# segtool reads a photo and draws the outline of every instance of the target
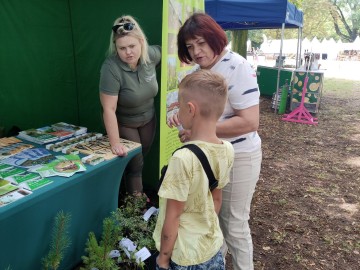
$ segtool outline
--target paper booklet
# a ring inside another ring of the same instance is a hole
[[[27,129],[29,130],[20,131],[18,135],[19,138],[32,142],[39,144],[44,144],[59,140],[60,139],[56,136],[52,134],[36,129]]]
[[[68,138],[74,136],[75,132],[66,130],[62,130],[56,129],[52,127],[48,126],[44,126],[46,127],[39,128],[36,130],[40,131],[56,136],[60,140]]]
[[[75,174],[75,173],[85,171],[86,169],[85,165],[81,162],[80,157],[77,155],[66,155],[62,156],[56,156],[56,160],[55,160],[50,163],[42,165],[41,167],[34,170],[30,169],[30,171],[36,172],[40,174],[43,178],[54,176],[58,176],[69,177]]]
[[[57,158],[53,155],[52,155],[50,151],[44,148],[34,148],[30,149],[27,149],[19,153],[8,158],[2,160],[1,163],[24,168],[35,168],[40,166],[43,164],[49,163]]]
[[[19,139],[15,137],[7,137],[5,138],[0,138],[0,160],[3,159],[7,158],[21,152],[26,149],[32,148],[34,147],[33,145],[24,143]]]
[[[75,136],[83,134],[87,132],[87,128],[86,127],[78,126],[71,124],[63,122],[57,122],[59,123],[52,124],[51,127],[56,130],[70,131],[70,132],[74,133]]]
[[[97,139],[93,141],[84,142],[72,147],[72,149],[77,150],[81,153],[85,155],[95,155],[101,157],[102,157],[107,160],[113,159],[114,158],[119,156],[113,154],[111,150],[111,148],[109,140],[107,136],[103,136],[103,137]],[[141,147],[141,144],[121,138],[120,139],[120,143],[121,143],[126,146],[129,152],[138,148]]]
[[[16,190],[3,195],[4,196],[0,196],[0,207],[6,206],[7,205],[22,198],[31,194],[32,194],[32,192],[28,190],[24,189],[16,189]],[[1,190],[1,186],[0,188]]]
[[[46,185],[47,185],[53,182],[54,181],[44,178],[42,178],[40,174],[32,172],[30,172],[23,168],[20,168],[6,164],[0,163],[0,179],[5,183],[9,182],[13,185],[30,190],[34,190]]]

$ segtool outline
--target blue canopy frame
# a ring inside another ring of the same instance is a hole
[[[297,69],[301,58],[301,45],[303,21],[303,12],[297,9],[295,5],[285,0],[205,0],[205,12],[209,15],[225,30],[239,30],[272,29],[281,28],[282,32],[279,59],[282,57],[282,52],[284,32],[284,28],[298,28],[298,44],[296,60],[296,67]],[[279,62],[278,69],[275,108],[275,114],[277,111],[280,73],[280,60]]]
[[[205,9],[206,13],[216,20],[219,25],[225,30],[246,29],[265,29],[282,28],[282,24],[285,24],[285,28],[303,28],[303,12],[297,9],[295,5],[285,0],[205,0]]]

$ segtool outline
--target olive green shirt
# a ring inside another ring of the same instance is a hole
[[[118,100],[116,113],[119,123],[124,124],[147,122],[151,120],[155,113],[154,102],[154,98],[158,92],[158,84],[156,78],[156,66],[160,63],[161,57],[161,50],[160,46],[153,45],[148,47],[150,62],[146,66],[142,61],[134,72],[129,66],[120,59],[117,54],[107,57],[101,68],[100,75],[100,83],[99,88],[101,93],[114,96],[118,95]]]

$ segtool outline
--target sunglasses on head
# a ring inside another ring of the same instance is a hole
[[[130,22],[126,22],[128,23],[121,23],[113,26],[112,28],[113,32],[118,33],[116,32],[120,29],[122,29],[126,31],[131,31],[135,28],[135,24]]]

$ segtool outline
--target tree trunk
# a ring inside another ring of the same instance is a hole
[[[244,57],[245,58],[246,58],[247,52],[247,44],[248,34],[248,30],[233,30],[231,31],[232,35],[232,49],[233,51],[238,53]]]

